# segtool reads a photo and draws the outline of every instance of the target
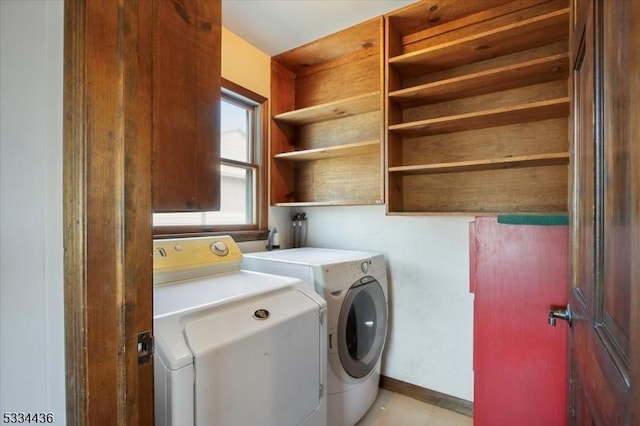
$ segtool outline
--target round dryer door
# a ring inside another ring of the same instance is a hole
[[[361,378],[369,374],[375,367],[380,357],[385,340],[387,320],[387,313],[385,295],[378,281],[371,277],[365,277],[351,287],[348,291],[344,299],[339,316],[338,325],[338,352],[342,366],[349,375],[355,378]]]

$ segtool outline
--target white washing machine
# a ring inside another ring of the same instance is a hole
[[[154,363],[155,425],[183,426],[188,425],[233,426],[268,425],[275,426],[326,426],[326,353],[326,302],[299,279],[240,270],[242,254],[231,237],[160,240],[154,241],[154,320],[155,350]]]
[[[328,354],[329,366],[327,370],[328,398],[327,405],[329,426],[353,426],[370,408],[378,392],[381,354],[385,343],[387,324],[387,277],[384,257],[380,253],[314,248],[278,250],[244,254],[243,269],[273,273],[302,279],[327,301],[328,329]]]

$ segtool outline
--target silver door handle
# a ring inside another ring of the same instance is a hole
[[[555,309],[553,308],[549,309],[548,318],[548,325],[556,327],[556,319],[561,319],[567,321],[569,326],[571,326],[572,318],[572,313],[569,305],[567,305],[566,308]]]

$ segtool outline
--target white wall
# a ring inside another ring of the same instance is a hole
[[[417,217],[385,216],[385,206],[360,206],[356,207],[319,207],[296,209],[309,214],[307,246],[379,251],[387,258],[390,293],[389,299],[390,325],[387,343],[383,358],[382,374],[403,381],[471,401],[473,397],[472,347],[473,339],[473,295],[469,293],[468,223],[474,218],[437,216]]]
[[[0,5],[0,142],[0,351],[0,412],[52,412],[57,424],[65,424],[65,376],[64,351],[62,188],[63,3],[59,1],[25,1],[1,0]]]

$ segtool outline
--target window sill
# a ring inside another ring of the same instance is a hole
[[[158,227],[154,229],[154,239],[185,238],[228,235],[232,237],[235,242],[240,242],[262,240],[266,240],[268,235],[269,230],[261,230],[257,229],[251,230],[226,230],[206,231],[201,229],[197,229],[181,227]]]

